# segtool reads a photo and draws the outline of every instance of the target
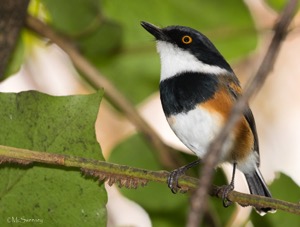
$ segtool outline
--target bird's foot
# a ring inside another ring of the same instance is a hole
[[[228,207],[232,204],[232,200],[231,202],[228,198],[228,194],[232,191],[234,190],[234,181],[235,173],[237,164],[235,161],[233,164],[233,170],[232,177],[231,181],[229,185],[226,185],[222,186],[220,190],[222,190],[222,194],[223,206],[227,208]]]
[[[179,190],[180,192],[181,187],[178,183],[178,180],[180,176],[184,175],[187,169],[186,169],[185,166],[181,167],[172,171],[169,176],[168,179],[167,184],[168,182],[168,187],[171,189],[172,193],[176,194]]]
[[[178,191],[182,192],[186,192],[188,190],[183,188],[178,184],[178,180],[180,176],[184,175],[187,170],[195,166],[196,165],[197,165],[202,161],[199,159],[196,160],[186,165],[172,171],[169,176],[167,181],[168,185],[168,186],[175,195]]]
[[[222,186],[220,190],[222,190],[222,196],[223,206],[227,208],[228,207],[232,204],[232,200],[231,202],[228,198],[228,194],[232,191],[234,190],[234,185],[232,184],[228,184],[230,185],[226,185]]]

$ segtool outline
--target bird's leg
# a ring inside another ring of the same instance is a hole
[[[223,191],[222,198],[223,202],[223,206],[225,207],[229,207],[232,203],[231,201],[227,199],[228,193],[232,191],[233,191],[234,187],[234,182],[236,167],[237,163],[235,161],[233,164],[233,169],[232,178],[230,184],[223,187],[222,186]]]
[[[174,194],[177,193],[178,189],[180,189],[181,188],[179,184],[178,185],[178,180],[181,175],[185,174],[186,171],[191,168],[195,166],[196,165],[197,165],[202,161],[199,159],[196,160],[186,165],[172,171],[171,172],[169,176],[167,181],[168,185],[168,186]]]

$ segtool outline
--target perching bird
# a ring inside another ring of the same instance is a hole
[[[225,123],[236,100],[240,96],[242,92],[238,79],[230,66],[224,58],[208,38],[198,31],[188,27],[180,26],[170,26],[163,28],[158,27],[146,22],[140,24],[157,39],[157,49],[160,56],[161,64],[160,87],[160,97],[164,113],[170,126],[179,139],[193,152],[201,159],[205,154],[211,141],[216,137]],[[235,169],[237,168],[244,173],[249,187],[250,193],[268,197],[272,197],[259,170],[260,159],[259,158],[259,147],[256,127],[253,115],[249,107],[247,107],[242,118],[229,136],[229,138],[223,147],[217,163],[230,162],[233,166],[233,173],[231,182],[229,185],[232,191],[234,187],[234,179]],[[168,184],[172,191],[176,192],[179,187],[178,183],[178,177],[183,174],[188,169],[201,162],[197,160],[172,172],[168,180]],[[269,207],[256,207],[256,210],[261,214],[268,212],[273,212],[276,210]]]

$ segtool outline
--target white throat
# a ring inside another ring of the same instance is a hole
[[[162,81],[183,72],[197,72],[215,74],[217,75],[220,74],[228,73],[228,71],[217,66],[214,66],[203,63],[187,51],[181,49],[170,43],[163,41],[157,41],[157,50],[160,55],[161,63],[161,74],[160,81]]]

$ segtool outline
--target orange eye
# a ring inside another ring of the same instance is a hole
[[[190,44],[192,42],[192,38],[190,36],[186,35],[182,37],[182,42],[185,44]]]

